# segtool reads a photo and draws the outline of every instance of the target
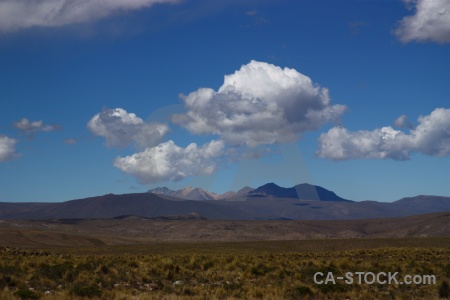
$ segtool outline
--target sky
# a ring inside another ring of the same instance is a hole
[[[199,187],[218,193],[273,182],[285,187],[306,183],[322,186],[347,199],[387,201],[418,195],[450,195],[450,0],[263,0],[217,1],[195,0],[44,0],[40,1],[0,0],[0,202],[57,202],[112,193],[119,194],[143,192],[159,186],[177,189],[187,186]]]

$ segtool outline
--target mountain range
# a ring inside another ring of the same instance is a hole
[[[307,184],[300,184],[290,188],[283,188],[273,183],[269,183],[254,189],[246,187],[235,193],[226,193],[222,195],[211,193],[201,189],[188,188],[177,191],[172,191],[166,188],[155,189],[151,192],[117,195],[111,194],[107,195],[54,203],[16,203],[0,202],[0,219],[32,220],[73,219],[130,218],[128,217],[158,218],[162,220],[193,219],[228,220],[345,220],[392,217],[399,217],[438,212],[450,211],[450,197],[432,196],[423,195],[409,198],[404,198],[391,203],[372,201],[365,201],[355,202],[340,197],[333,192],[321,187]]]
[[[353,201],[339,197],[333,192],[322,187],[304,183],[288,188],[281,187],[274,183],[268,183],[255,189],[247,186],[236,192],[230,191],[223,194],[218,194],[199,188],[187,187],[175,191],[165,187],[158,187],[150,190],[147,192],[152,194],[170,196],[182,199],[191,200],[219,200],[243,197],[264,197],[287,198],[302,200],[335,201],[342,201],[351,202]]]
[[[192,200],[212,200],[227,199],[232,197],[241,196],[246,194],[254,190],[253,188],[247,186],[243,188],[236,192],[232,191],[227,192],[223,194],[219,194],[215,193],[199,188],[189,187],[177,190],[172,190],[166,187],[159,187],[149,190],[148,193],[152,193],[158,195],[162,195],[171,196],[183,199]]]

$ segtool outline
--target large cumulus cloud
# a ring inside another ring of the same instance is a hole
[[[172,121],[188,129],[191,133],[198,134],[206,133],[219,135],[222,140],[233,145],[241,145],[245,144],[251,146],[296,141],[303,132],[317,129],[327,122],[336,122],[346,109],[344,105],[331,105],[328,90],[313,83],[310,78],[293,69],[287,68],[282,68],[263,62],[252,61],[233,74],[225,76],[223,85],[216,91],[210,88],[202,88],[181,97],[187,110],[186,114],[178,114],[173,116]]]
[[[140,148],[143,148],[157,145],[169,130],[167,125],[155,122],[151,123],[147,123],[133,113],[129,113],[120,107],[115,109],[105,109],[101,112],[93,116],[86,126],[93,134],[104,137],[106,146],[111,147],[123,148],[133,143]]]
[[[4,162],[20,156],[20,154],[16,153],[15,148],[15,146],[18,141],[15,139],[0,134],[0,162]]]
[[[450,0],[403,0],[408,5],[412,5],[415,9],[415,14],[404,18],[400,22],[398,27],[395,32],[399,39],[404,42],[416,41],[423,42],[427,42],[450,43]]]
[[[217,165],[216,160],[222,154],[224,146],[223,141],[214,140],[200,147],[196,144],[192,143],[185,148],[179,147],[171,140],[154,147],[150,147],[141,152],[125,157],[117,157],[114,161],[114,166],[122,171],[131,175],[138,179],[142,183],[149,183],[160,182],[168,180],[177,181],[189,176],[212,174],[215,170]]]
[[[331,129],[326,133],[321,134],[319,138],[319,148],[316,153],[320,157],[336,160],[361,159],[383,159],[387,158],[397,160],[404,160],[409,159],[412,153],[420,153],[432,156],[446,156],[450,154],[450,109],[440,108],[436,108],[430,115],[422,116],[418,119],[419,125],[415,128],[411,129],[408,133],[396,130],[389,126],[371,131],[363,130],[355,132],[350,132],[344,128],[340,127],[335,127]]]
[[[57,27],[66,25],[90,22],[101,19],[118,12],[136,10],[148,7],[158,3],[175,3],[179,0],[85,0],[0,0],[0,32],[14,31],[36,26],[47,27]]]

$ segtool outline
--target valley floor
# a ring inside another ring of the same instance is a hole
[[[156,220],[134,217],[123,219],[23,221],[0,221],[0,299],[43,299],[47,300],[66,299],[102,299],[106,300],[147,299],[445,299],[450,294],[450,241],[449,212],[392,219],[373,219],[346,221],[256,221]],[[399,279],[390,283],[356,282],[358,272],[371,275],[397,273]],[[405,275],[432,276],[436,280],[429,283],[401,284]],[[335,281],[319,284],[314,281],[314,274],[323,273],[318,279],[325,280],[329,273],[336,277]],[[351,283],[336,278],[352,273],[355,282]]]
[[[335,239],[292,241],[216,242],[191,243],[185,242],[170,242],[136,245],[85,247],[55,247],[51,249],[24,249],[8,247],[0,247],[0,299],[7,299],[202,299],[441,299],[449,296],[450,270],[450,237],[429,238],[347,239]],[[347,273],[366,272],[379,273],[398,272],[398,284],[358,283],[355,275],[355,283],[349,284],[337,279],[336,283],[318,284],[314,282],[314,275],[318,272],[324,273],[323,280],[329,271],[336,276],[343,276]],[[437,281],[428,284],[400,284],[405,275],[434,275]]]
[[[217,242],[307,240],[330,239],[342,239],[351,238],[364,240],[368,238],[401,238],[450,236],[450,211],[437,213],[397,218],[370,219],[329,221],[309,220],[296,221],[290,220],[281,221],[277,220],[232,221],[228,220],[157,220],[132,216],[122,219],[70,219],[48,220],[0,220],[0,245],[23,248],[27,248],[90,247],[151,244],[159,242]]]

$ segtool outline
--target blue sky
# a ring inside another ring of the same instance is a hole
[[[271,181],[286,187],[305,182],[325,187],[348,199],[388,201],[421,194],[450,196],[450,4],[449,0],[387,1],[380,0],[318,1],[171,1],[167,0],[101,1],[42,1],[38,2],[1,0],[0,6],[0,201],[60,201],[112,193],[142,192],[160,185],[175,189],[190,185],[220,193],[249,185],[254,187]]]

